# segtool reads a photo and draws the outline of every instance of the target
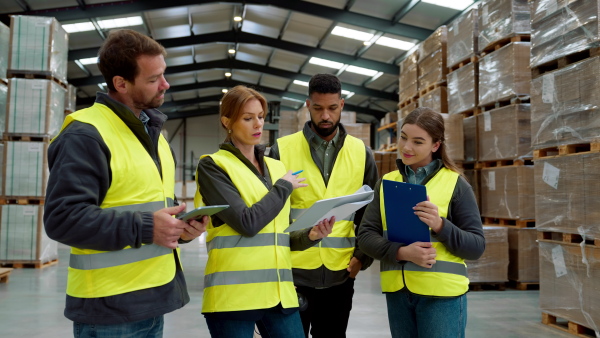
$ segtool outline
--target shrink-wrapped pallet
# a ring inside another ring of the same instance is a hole
[[[478,160],[478,147],[477,120],[477,116],[471,116],[463,119],[464,150],[465,162],[474,162]]]
[[[455,114],[472,110],[478,106],[478,63],[471,63],[452,72],[447,75],[448,97],[448,110],[450,114]]]
[[[531,145],[530,104],[515,104],[483,112],[483,113],[477,116],[477,132],[479,139],[479,161],[513,160],[521,158],[532,157]]]
[[[513,42],[495,51],[484,56],[479,63],[479,105],[484,106],[496,102],[509,99],[516,96],[530,95],[531,75],[529,64],[530,42]]]
[[[460,16],[448,25],[448,38],[447,49],[448,47],[447,64],[449,68],[474,56],[476,56],[478,52],[478,36],[479,32],[478,27],[478,10],[474,8]]]
[[[0,22],[0,79],[7,79],[7,71],[9,63],[9,51],[10,31],[9,27]]]
[[[509,255],[509,261],[508,278],[513,281],[522,282],[539,282],[539,247],[537,241],[537,232],[536,228],[522,228],[512,227],[508,229]]]
[[[46,160],[47,154],[48,142],[42,142],[6,141],[5,144],[3,158],[4,156],[3,179],[4,177],[3,195],[10,197],[44,198],[45,197],[48,178],[49,174]]]
[[[479,34],[478,47],[480,52],[484,50],[489,46],[501,40],[518,35],[526,35],[531,33],[530,14],[529,6],[527,0],[489,0],[481,3],[479,7],[478,20]]]
[[[281,110],[280,115],[278,123],[278,136],[281,137],[289,135],[294,133],[298,131],[299,124],[298,113],[295,111],[289,111]],[[307,108],[305,112],[308,112]],[[304,124],[302,122],[302,127]]]
[[[407,58],[400,62],[399,87],[399,102],[401,103],[408,99],[418,96],[418,69],[417,65],[418,59],[418,50],[413,51]]]
[[[465,260],[468,268],[468,275],[470,283],[487,283],[506,282],[508,275],[509,256],[508,247],[508,232],[506,227],[488,226],[484,226],[483,230],[486,243],[486,249],[482,256],[477,260]]]
[[[517,220],[535,219],[535,201],[536,195],[533,182],[534,174],[534,166],[530,165],[516,165],[512,166],[485,168],[481,169],[481,198],[482,202],[481,213],[482,217]]]
[[[446,81],[447,67],[447,26],[441,26],[419,45],[418,76],[419,77],[418,84],[419,91],[422,92],[432,85]]]
[[[447,88],[443,86],[440,86],[425,94],[421,96],[418,100],[418,107],[426,107],[430,108],[439,113],[444,114],[448,114],[448,109]]]

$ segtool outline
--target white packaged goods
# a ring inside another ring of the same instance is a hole
[[[77,88],[74,86],[69,84],[65,98],[64,108],[65,112],[71,113],[76,111],[76,98]]]
[[[7,74],[6,74],[8,66],[9,46],[10,35],[10,31],[9,27],[0,22],[0,79],[7,79]]]
[[[9,71],[17,71],[37,72],[53,76],[63,83],[66,83],[67,75],[68,35],[56,19],[49,17],[23,16],[17,15],[11,17],[11,27],[10,62]]]
[[[49,173],[46,163],[48,142],[43,142],[5,141],[4,161],[5,165],[4,172],[4,196],[10,196],[41,197],[45,196],[47,181]]]
[[[8,104],[8,110],[6,116],[6,133],[13,134],[42,135],[52,137],[58,133],[64,119],[64,107],[66,91],[64,88],[54,81],[42,79],[34,79],[13,78],[9,79]]]
[[[43,205],[2,205],[1,210],[2,214],[1,218],[2,222],[0,228],[0,261],[38,262],[43,263],[58,259],[57,247],[57,243],[47,237],[42,225],[43,211]]]
[[[6,115],[7,101],[7,97],[8,87],[0,82],[0,137],[1,139],[3,132],[4,134],[5,126]]]

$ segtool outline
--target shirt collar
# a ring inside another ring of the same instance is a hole
[[[316,133],[312,130],[311,125],[311,121],[307,121],[303,129],[303,132],[308,142],[314,147],[320,147],[325,141]],[[336,134],[330,142],[332,142],[332,145],[337,147],[343,139],[346,133],[345,129],[340,122],[338,126]]]
[[[410,176],[410,174],[416,175],[416,174],[424,172],[426,174],[421,177],[427,177],[437,169],[439,164],[437,163],[441,161],[440,159],[436,159],[431,162],[425,166],[417,168],[417,172],[415,173],[410,166],[406,165],[405,168],[405,172],[406,176]]]

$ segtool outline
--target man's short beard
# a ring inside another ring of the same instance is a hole
[[[328,128],[320,128],[318,124],[311,120],[312,125],[313,125],[316,132],[316,133],[322,137],[327,137],[334,133],[337,129],[339,125],[340,122],[333,123],[332,127]]]

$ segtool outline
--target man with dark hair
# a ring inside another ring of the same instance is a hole
[[[98,92],[93,106],[68,115],[58,136],[52,140],[48,150],[49,175],[43,224],[49,237],[71,247],[68,277],[65,316],[73,320],[74,337],[162,337],[164,314],[180,308],[190,301],[178,254],[178,243],[191,241],[205,230],[208,218],[187,223],[172,217],[185,209],[185,205],[176,206],[174,193],[175,163],[171,148],[160,132],[167,117],[156,109],[164,102],[164,93],[170,87],[164,77],[166,52],[162,46],[150,38],[132,30],[118,30],[110,33],[99,52],[99,65],[109,89],[108,94]]]
[[[315,74],[309,82],[309,96],[306,102],[311,118],[304,126],[303,130],[291,135],[278,139],[271,149],[269,156],[281,160],[289,170],[304,170],[302,175],[307,178],[308,187],[296,190],[291,194],[292,215],[312,206],[318,200],[352,194],[365,184],[372,188],[379,177],[372,152],[361,140],[348,134],[340,122],[344,101],[341,95],[341,83],[336,76],[329,74]],[[309,333],[315,338],[328,338],[345,337],[346,330],[352,304],[355,277],[361,269],[366,269],[373,260],[358,249],[355,239],[355,228],[359,225],[364,211],[363,207],[350,219],[336,221],[331,234],[317,245],[304,251],[292,253],[293,278],[298,291],[308,299],[308,308],[300,313],[306,337]]]

